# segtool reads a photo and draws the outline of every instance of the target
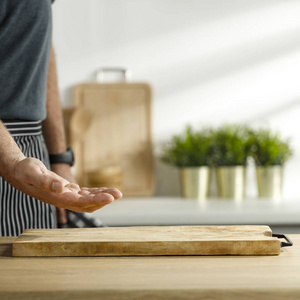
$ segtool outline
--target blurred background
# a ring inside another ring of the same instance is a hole
[[[163,163],[156,157],[160,154],[161,144],[183,130],[187,123],[196,127],[207,126],[218,126],[227,122],[234,123],[245,123],[251,126],[267,125],[274,130],[278,130],[286,137],[291,137],[291,146],[295,152],[285,165],[284,194],[285,199],[299,199],[300,165],[300,83],[300,1],[286,0],[147,0],[64,0],[55,2],[53,7],[54,21],[53,39],[57,57],[59,84],[64,108],[73,105],[72,95],[74,86],[79,83],[95,81],[95,72],[99,67],[114,66],[126,67],[132,71],[132,82],[145,82],[150,84],[152,89],[152,125],[153,143],[156,160],[156,185],[155,196],[179,196],[178,172],[176,168]],[[256,185],[254,176],[249,176],[247,186],[246,197],[256,197]]]

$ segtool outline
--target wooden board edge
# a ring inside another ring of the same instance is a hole
[[[105,257],[109,256],[225,256],[229,255],[236,256],[248,256],[279,255],[281,252],[281,245],[279,240],[273,239],[268,240],[252,241],[247,240],[239,241],[188,241],[184,243],[171,241],[169,242],[134,242],[97,242],[92,245],[88,242],[82,242],[79,247],[77,242],[46,242],[33,244],[24,242],[20,243],[14,243],[12,255],[15,257],[35,257],[39,256],[52,257],[77,257],[81,256],[88,257],[101,256]]]

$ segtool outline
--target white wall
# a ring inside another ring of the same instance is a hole
[[[59,76],[63,105],[68,106],[72,104],[71,95],[72,88],[76,83],[94,80],[96,68],[107,66],[125,66],[133,71],[133,81],[144,81],[151,84],[154,92],[153,105],[153,131],[156,150],[158,150],[161,142],[169,138],[173,134],[180,132],[187,123],[197,126],[206,125],[217,125],[227,122],[246,122],[251,125],[268,124],[273,128],[281,131],[283,135],[292,137],[293,145],[295,151],[294,156],[286,166],[284,193],[286,197],[297,197],[300,193],[298,186],[300,182],[300,19],[300,1],[285,0],[82,0],[57,0],[53,7],[54,19],[54,43],[57,54]],[[157,163],[157,193],[163,195],[178,193],[177,174],[173,168]],[[254,175],[249,177],[248,195],[255,195]]]

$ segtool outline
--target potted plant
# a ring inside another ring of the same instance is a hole
[[[282,139],[279,132],[273,132],[269,129],[263,128],[256,130],[252,130],[248,133],[250,134],[249,143],[251,150],[251,154],[256,164],[256,172],[258,192],[258,197],[275,198],[281,198],[282,194],[283,176],[283,164],[292,156],[292,148],[291,150],[289,139]]]
[[[229,198],[242,199],[245,195],[245,169],[249,152],[248,135],[248,131],[245,126],[233,125],[229,125],[222,126],[217,129],[212,131],[212,154],[213,162],[217,169],[217,173],[219,196],[223,198]]]
[[[179,168],[181,180],[181,188],[183,197],[188,198],[193,198],[206,199],[208,192],[211,158],[211,141],[210,132],[207,128],[199,131],[195,131],[188,125],[183,133],[184,134],[173,136],[171,141],[164,146],[163,151],[162,160]]]

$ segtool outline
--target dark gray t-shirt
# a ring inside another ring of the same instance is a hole
[[[55,0],[0,0],[0,119],[44,120],[46,116],[46,98],[47,76],[52,36],[52,14],[51,5]]]

